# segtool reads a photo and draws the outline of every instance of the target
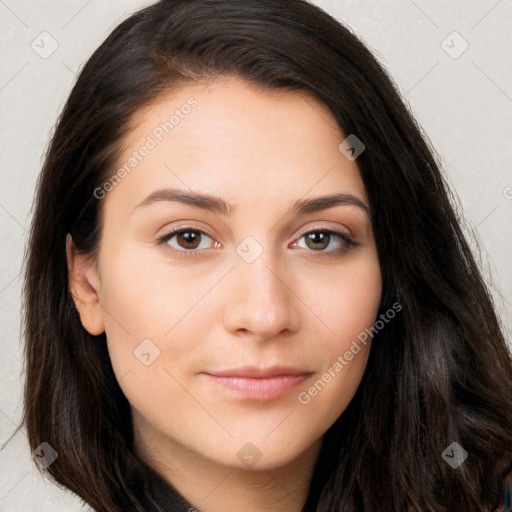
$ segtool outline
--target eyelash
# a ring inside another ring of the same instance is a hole
[[[312,233],[323,233],[340,238],[343,243],[343,247],[329,251],[327,250],[308,250],[313,254],[317,253],[324,257],[340,257],[347,249],[360,245],[350,236],[343,232],[330,229],[314,229],[302,234],[299,240]],[[189,250],[185,249],[179,250],[170,247],[167,242],[175,235],[187,232],[192,232],[196,234],[206,235],[213,239],[213,237],[204,231],[196,228],[188,227],[180,227],[156,239],[158,244],[164,246],[164,250],[168,251],[181,257],[191,257],[199,253],[204,251],[204,249],[196,250]],[[329,239],[329,244],[332,242]]]

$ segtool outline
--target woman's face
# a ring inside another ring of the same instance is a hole
[[[97,266],[88,268],[89,298],[78,306],[84,326],[95,334],[105,331],[113,370],[131,406],[138,439],[157,459],[166,447],[200,455],[216,463],[237,467],[275,468],[291,462],[316,445],[348,405],[360,382],[368,357],[370,342],[345,357],[360,333],[374,324],[381,296],[381,274],[370,222],[364,207],[368,202],[356,163],[338,149],[344,138],[328,108],[305,92],[262,92],[239,80],[225,78],[209,85],[190,85],[139,111],[116,170],[125,168],[100,191],[104,222]],[[341,200],[319,200],[319,197],[341,195]]]

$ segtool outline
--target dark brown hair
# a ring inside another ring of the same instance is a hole
[[[134,114],[163,94],[195,81],[205,83],[222,76],[238,77],[262,89],[307,90],[329,106],[343,134],[355,134],[367,147],[356,161],[368,196],[383,281],[381,313],[398,301],[402,306],[401,314],[375,335],[363,379],[352,402],[326,434],[304,510],[331,511],[483,511],[496,507],[498,480],[512,462],[512,361],[491,298],[466,241],[433,149],[399,96],[395,85],[368,49],[351,31],[319,8],[303,0],[163,0],[130,16],[111,33],[83,67],[58,121],[39,178],[25,268],[24,303],[25,370],[24,421],[32,450],[46,441],[59,455],[45,472],[100,512],[188,510],[172,486],[134,454],[130,406],[115,378],[106,347],[106,335],[92,336],[83,327],[69,291],[65,244],[67,232],[72,235],[76,251],[95,254],[101,237],[101,202],[93,193],[115,170],[116,161]],[[441,456],[451,442],[457,442],[470,454],[461,466],[453,470]]]

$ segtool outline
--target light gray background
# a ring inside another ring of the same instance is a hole
[[[512,0],[384,0],[315,0],[317,4],[354,29],[373,50],[390,72],[441,157],[453,190],[457,194],[467,222],[464,229],[469,236],[479,239],[482,250],[482,269],[490,285],[508,334],[512,325],[512,234],[510,229],[512,218],[512,70],[510,56],[512,45]],[[20,271],[35,183],[52,127],[73,84],[77,70],[114,27],[131,12],[150,3],[133,0],[63,0],[37,3],[26,0],[0,0],[0,36],[1,54],[0,83],[1,129],[0,249],[2,261],[0,277],[0,444],[9,437],[19,420],[21,412],[22,355],[20,343]],[[49,511],[81,511],[80,501],[71,494],[43,481],[36,473],[24,435],[19,433],[0,454],[0,512]],[[43,59],[32,47],[50,49],[48,37],[40,34],[46,30],[59,45],[52,55]],[[452,58],[443,47],[456,56],[465,43],[458,36],[446,37],[456,30],[470,46],[457,58]]]

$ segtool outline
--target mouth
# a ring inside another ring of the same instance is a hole
[[[248,367],[244,367],[215,371],[202,372],[212,383],[228,390],[232,396],[248,400],[266,401],[276,400],[289,392],[303,382],[312,375],[312,372],[302,369],[289,367],[281,367],[276,366],[266,368]]]

